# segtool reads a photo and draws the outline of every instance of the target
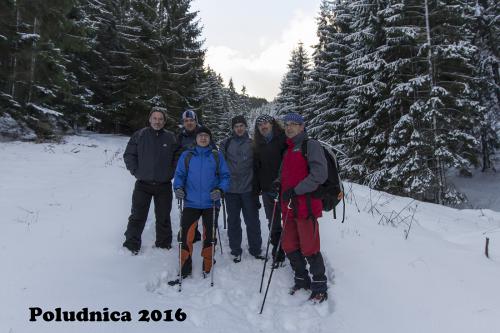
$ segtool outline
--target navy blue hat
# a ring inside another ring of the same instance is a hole
[[[197,120],[197,116],[195,112],[191,109],[187,109],[183,112],[182,116],[182,120],[187,119],[185,118],[190,118],[195,120],[196,122]]]
[[[300,115],[296,113],[289,113],[283,117],[283,122],[294,122],[300,124],[304,124],[305,121],[303,117]]]

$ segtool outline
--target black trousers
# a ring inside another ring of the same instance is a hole
[[[197,228],[198,221],[201,216],[203,227],[203,233],[202,240],[203,242],[201,254],[203,258],[203,265],[202,270],[206,273],[210,273],[212,266],[212,242],[217,243],[216,235],[212,234],[214,223],[216,229],[217,227],[218,209],[216,207],[215,215],[215,223],[213,217],[214,212],[213,208],[203,209],[199,209],[187,207],[183,209],[181,222],[182,230],[181,239],[182,243],[181,258],[182,269],[181,267],[183,278],[191,275],[192,269],[193,243],[195,236],[195,232]]]
[[[170,214],[172,205],[172,186],[170,182],[164,183],[160,183],[146,182],[138,180],[136,182],[132,197],[132,207],[125,235],[126,239],[123,245],[131,250],[139,250],[141,246],[141,236],[145,226],[152,198],[154,199],[155,214],[156,220],[156,239],[155,246],[160,247],[170,247],[172,242],[172,234]]]

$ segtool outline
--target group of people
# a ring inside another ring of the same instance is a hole
[[[322,200],[311,195],[328,177],[327,161],[320,143],[307,136],[304,119],[300,115],[292,113],[283,117],[284,130],[276,119],[269,115],[261,115],[255,120],[254,137],[250,137],[246,118],[240,115],[231,119],[232,133],[217,147],[208,128],[199,124],[196,113],[191,109],[182,113],[182,130],[177,136],[164,128],[167,109],[154,107],[149,114],[149,126],[134,133],[128,143],[123,157],[127,168],[136,179],[132,200],[132,207],[125,235],[123,246],[134,254],[138,253],[141,247],[141,235],[146,222],[151,200],[154,200],[156,223],[156,247],[166,249],[172,248],[172,232],[170,214],[173,196],[183,203],[181,215],[179,240],[182,247],[179,255],[182,279],[192,274],[193,242],[202,241],[203,272],[204,276],[212,271],[217,222],[222,200],[226,203],[228,236],[233,262],[238,263],[243,259],[241,214],[246,227],[249,254],[256,259],[264,261],[259,213],[261,195],[269,228],[274,268],[282,266],[287,256],[295,274],[291,295],[300,289],[311,290],[310,300],[321,302],[327,299],[327,282],[324,261],[321,255],[318,218],[322,216]],[[204,234],[199,233],[197,225],[201,218]],[[301,151],[303,144],[307,145],[307,155]]]

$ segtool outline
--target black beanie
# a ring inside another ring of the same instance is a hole
[[[210,136],[210,140],[212,140],[212,134],[211,132],[207,127],[203,126],[199,126],[196,131],[196,135],[198,135],[200,133],[205,133],[209,135]]]
[[[243,123],[246,127],[248,127],[246,119],[242,115],[238,115],[238,116],[233,117],[231,121],[232,127],[233,129],[235,125],[239,123]]]

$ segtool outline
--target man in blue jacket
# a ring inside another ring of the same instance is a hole
[[[135,255],[139,252],[141,245],[141,237],[147,218],[152,198],[154,199],[156,222],[156,239],[155,246],[159,248],[171,249],[172,235],[170,215],[172,200],[172,186],[171,181],[175,168],[175,157],[178,146],[177,141],[173,133],[163,128],[166,120],[166,108],[154,107],[150,113],[149,120],[150,125],[134,133],[128,143],[123,156],[125,164],[130,173],[137,179],[132,198],[132,207],[125,235],[126,239],[123,245]]]
[[[184,200],[184,206],[181,223],[182,229],[181,239],[182,243],[181,258],[181,272],[183,279],[192,273],[192,262],[193,242],[198,220],[202,217],[203,229],[203,246],[201,254],[203,258],[203,275],[208,274],[212,268],[212,241],[216,238],[212,233],[213,227],[213,209],[219,209],[222,193],[228,190],[230,182],[230,173],[222,154],[212,148],[210,143],[212,139],[210,130],[202,126],[197,129],[196,146],[189,148],[183,152],[179,159],[175,173],[174,186],[176,198]]]

